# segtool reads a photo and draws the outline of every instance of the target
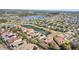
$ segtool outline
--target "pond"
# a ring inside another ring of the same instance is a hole
[[[32,16],[23,16],[23,18],[34,19],[44,19],[45,17],[46,16],[41,16],[36,15]]]
[[[34,30],[39,32],[42,33],[47,36],[47,35],[51,33],[47,31],[40,28],[35,27],[30,25],[22,25],[23,27],[30,28],[34,29]]]

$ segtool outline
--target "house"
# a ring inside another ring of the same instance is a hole
[[[71,32],[67,32],[63,34],[61,34],[55,35],[57,36],[53,39],[60,45],[62,44],[66,41],[72,40],[71,39],[73,35],[73,33]]]
[[[20,50],[25,48],[26,46],[26,41],[21,38],[23,37],[17,37],[15,33],[9,32],[5,32],[1,34],[1,35],[3,39],[3,40],[9,49],[17,50],[21,49]]]
[[[34,31],[36,37],[37,36],[38,37],[41,33],[37,31]]]
[[[27,48],[25,49],[30,50],[39,50],[39,47],[37,45],[30,43],[28,43],[27,46]]]
[[[34,33],[34,29],[28,28],[26,29],[28,34],[33,33]]]
[[[64,32],[64,37],[67,39],[71,39],[73,37],[74,33],[69,31],[65,33]]]
[[[20,25],[16,25],[16,28],[21,28],[21,26]]]
[[[0,30],[0,34],[2,34],[5,30],[6,29],[2,28]]]
[[[40,33],[38,36],[39,40],[40,40],[46,37],[44,34]]]
[[[52,39],[51,39],[47,37],[46,37],[42,39],[44,40],[43,41],[47,44],[51,44],[52,43]]]
[[[27,32],[27,29],[25,27],[21,27],[22,32]]]
[[[23,40],[19,38],[13,38],[9,40],[6,41],[9,43],[11,49],[16,50],[24,50],[27,44],[26,41]]]
[[[1,34],[1,35],[4,41],[5,41],[12,37],[14,37],[16,36],[12,33],[7,31]]]
[[[64,35],[62,34],[58,34],[60,35],[56,35],[56,37],[54,39],[57,43],[59,45],[63,44],[64,40]]]

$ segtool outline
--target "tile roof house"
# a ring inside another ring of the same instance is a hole
[[[64,32],[64,37],[67,39],[73,38],[71,37],[75,34],[72,32],[66,32],[65,34]]]
[[[52,43],[52,39],[45,37],[47,38],[43,38],[44,42],[47,44],[48,44]]]
[[[5,32],[1,34],[2,37],[5,41],[9,39],[10,38],[12,38],[10,36],[14,37],[15,35],[13,33],[9,32]]]
[[[28,43],[27,46],[27,48],[25,49],[30,50],[39,50],[39,47],[37,45],[30,43]]]
[[[26,43],[27,42],[21,39],[16,38],[16,39],[12,39],[12,41],[10,41],[11,43],[10,43],[10,48],[14,49],[14,50],[24,50],[26,46],[27,43]],[[8,42],[9,42],[9,41]]]
[[[61,45],[64,41],[64,35],[62,34],[58,35],[57,35],[54,40],[59,44],[57,45]]]
[[[21,27],[21,29],[23,32],[27,32],[27,29],[23,27]]]
[[[16,28],[21,28],[21,26],[20,25],[16,25]]]
[[[29,28],[25,29],[27,30],[27,33],[34,33],[34,29]]]
[[[39,33],[38,37],[40,40],[46,37],[44,34]]]
[[[54,40],[60,45],[66,40],[72,39],[71,38],[73,33],[71,32],[65,32],[67,33],[57,35]]]
[[[1,34],[6,30],[2,28],[1,30],[0,28],[0,34]]]
[[[22,40],[22,38],[16,36],[16,34],[9,32],[5,32],[2,34],[1,35],[3,39],[3,42],[4,40],[9,49],[17,50],[22,49],[24,49],[26,46],[26,41]]]
[[[52,39],[49,38],[45,36],[42,36],[41,39],[39,37],[38,39],[47,44],[48,44],[52,43]]]

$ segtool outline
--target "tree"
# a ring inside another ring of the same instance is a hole
[[[35,44],[39,43],[38,42],[38,38],[35,38],[35,37],[31,39],[31,42]]]
[[[7,22],[7,19],[0,19],[0,22],[3,23]]]
[[[71,48],[70,41],[66,39],[66,41],[65,39],[62,45],[60,45],[64,48],[62,49],[70,50]]]
[[[4,42],[3,43],[2,38],[0,38],[0,44],[3,44]]]

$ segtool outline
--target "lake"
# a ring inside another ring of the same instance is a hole
[[[46,17],[44,16],[40,16],[36,15],[38,16],[35,15],[33,16],[23,16],[23,18],[34,19],[44,19]]]
[[[47,36],[47,35],[51,33],[47,31],[40,28],[35,27],[30,25],[22,25],[23,27],[30,28],[34,29],[34,30],[39,32],[42,33]]]

